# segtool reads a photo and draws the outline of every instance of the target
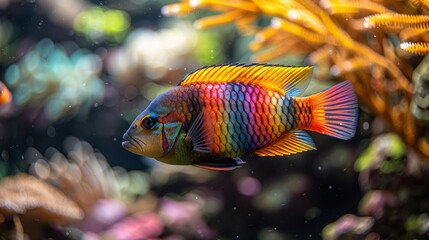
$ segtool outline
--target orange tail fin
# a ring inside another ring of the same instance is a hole
[[[313,107],[312,110],[313,115],[311,123],[308,129],[309,130],[332,136],[341,139],[347,140],[354,136],[358,118],[358,105],[356,96],[354,92],[353,86],[350,81],[345,81],[330,88],[324,91],[311,96],[309,98]]]

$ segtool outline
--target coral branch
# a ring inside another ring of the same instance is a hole
[[[383,14],[378,14],[370,16],[364,18],[364,27],[367,28],[386,27],[392,29],[412,28],[419,29],[429,30],[429,16],[416,15],[412,15],[392,13],[385,13]]]
[[[187,14],[195,10],[195,8],[194,8],[189,5],[185,3],[175,3],[177,4],[172,4],[165,6],[161,9],[162,14],[168,16],[178,15],[182,15]]]
[[[235,10],[219,15],[212,16],[210,17],[206,17],[202,19],[196,21],[194,24],[196,28],[206,28],[224,24],[231,22],[238,18],[243,14],[242,10]]]
[[[390,12],[392,11],[380,4],[369,1],[360,1],[352,0],[354,1],[340,2],[328,2],[322,6],[328,10],[330,14],[354,14],[359,13],[363,11],[368,11],[374,13],[383,13]]]
[[[418,55],[425,55],[429,54],[429,43],[425,42],[404,42],[400,44],[401,49],[402,49],[410,53]]]
[[[215,5],[223,7],[227,7],[233,9],[239,9],[244,11],[255,12],[259,12],[259,8],[256,5],[249,1],[236,1],[238,0],[232,1],[211,0],[192,0],[194,1],[189,1],[189,5],[195,8],[200,7],[209,7],[213,5]]]
[[[326,36],[316,33],[310,31],[296,24],[277,18],[273,18],[271,25],[274,28],[282,29],[283,31],[288,32],[297,36],[309,42],[316,43],[323,43],[326,41],[330,41],[325,38]]]

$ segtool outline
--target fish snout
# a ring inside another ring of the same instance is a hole
[[[126,149],[127,150],[128,150],[133,147],[135,147],[133,141],[134,143],[134,139],[130,136],[129,131],[128,131],[124,133],[123,138],[124,141],[122,143],[122,147]]]
[[[124,134],[123,136],[123,140],[130,142],[134,140],[131,136],[137,127],[137,125],[133,123],[129,128]],[[124,145],[124,142],[121,144]]]
[[[123,140],[127,141],[131,141],[132,140],[128,133],[128,132],[129,131],[125,132],[123,136]]]
[[[143,151],[141,143],[142,144],[144,144],[144,142],[140,141],[139,140],[136,136],[136,130],[137,126],[134,124],[132,125],[131,125],[129,129],[124,133],[123,138],[122,147],[126,150],[136,154],[141,155],[142,151]]]

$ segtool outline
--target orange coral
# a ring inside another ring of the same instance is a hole
[[[394,13],[383,13],[369,16],[364,19],[364,27],[368,28],[381,27],[385,27],[393,29],[413,28],[420,29],[429,30],[429,16],[417,15],[400,14]]]
[[[61,223],[70,223],[70,222],[83,219],[84,215],[82,210],[77,205],[77,204],[64,195],[64,194],[48,184],[33,177],[25,174],[21,174],[14,177],[6,178],[0,185],[0,212],[7,215],[16,215],[23,214],[35,216],[42,221]]]
[[[81,141],[74,137],[67,137],[65,141],[65,145],[69,146],[68,157],[65,156],[55,149],[51,149],[52,155],[49,161],[39,159],[31,165],[30,171],[36,176],[57,187],[68,197],[75,202],[85,213],[89,212],[99,199],[112,197],[117,194],[118,188],[115,174],[108,164],[104,156],[94,151],[92,147],[86,141]],[[36,150],[32,149],[39,156],[44,156]]]
[[[400,134],[408,145],[415,147],[429,157],[429,142],[423,139],[424,133],[419,133],[414,119],[410,113],[410,103],[413,89],[411,79],[414,67],[409,62],[410,56],[403,51],[396,51],[399,47],[394,38],[405,40],[410,39],[424,41],[413,43],[402,43],[401,48],[414,54],[427,54],[427,43],[429,36],[425,33],[429,26],[429,16],[417,15],[426,8],[427,0],[404,2],[399,1],[367,0],[362,1],[348,0],[299,0],[295,1],[289,0],[231,0],[227,1],[217,0],[186,0],[182,2],[165,6],[162,11],[168,15],[181,15],[200,9],[206,9],[221,12],[221,14],[200,19],[195,23],[199,27],[210,27],[234,22],[243,28],[243,22],[256,31],[254,40],[249,45],[251,50],[257,52],[253,57],[255,61],[266,62],[290,53],[297,53],[302,56],[308,56],[311,63],[318,64],[325,73],[316,75],[320,77],[329,78],[338,76],[352,81],[362,104],[368,106],[376,114],[382,116],[392,126],[392,130]],[[254,24],[255,18],[264,15],[273,18],[270,26],[262,27]],[[244,21],[251,16],[252,21]]]
[[[411,42],[403,42],[405,43],[401,43],[400,47],[404,50],[413,54],[420,55],[425,55],[429,54],[429,43],[427,42],[419,42],[415,43]]]

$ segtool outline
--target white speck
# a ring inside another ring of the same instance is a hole
[[[320,171],[323,169],[321,168],[323,167],[319,166],[316,168]]]
[[[114,136],[113,141],[117,141],[117,138],[115,137]]]
[[[370,22],[369,24],[369,19],[368,18],[364,18],[363,27],[366,28],[370,28],[371,26]]]
[[[300,15],[298,11],[295,10],[291,10],[287,12],[287,15],[289,19],[293,20],[298,19]]]
[[[364,122],[363,124],[363,128],[364,130],[368,130],[369,128],[369,123],[368,122]]]
[[[281,24],[280,20],[277,18],[272,18],[271,22],[271,26],[275,28],[280,28]]]
[[[194,8],[198,6],[199,2],[199,0],[191,0],[187,3],[192,7],[194,7]]]
[[[332,189],[332,185],[329,185],[328,188],[331,189]]]

